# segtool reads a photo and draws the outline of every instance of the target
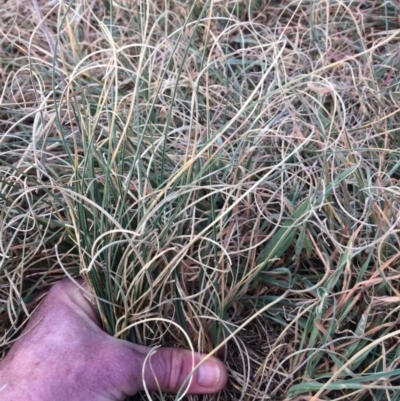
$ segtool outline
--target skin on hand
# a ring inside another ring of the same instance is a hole
[[[5,401],[17,400],[26,401],[113,401],[122,400],[144,388],[142,378],[142,369],[151,348],[138,345],[117,339],[107,334],[101,329],[94,310],[81,291],[73,282],[66,280],[53,286],[46,298],[31,318],[27,326],[6,357],[0,365],[0,400]],[[182,385],[192,370],[193,356],[190,351],[176,348],[159,348],[147,359],[144,376],[147,388],[151,390],[175,393],[179,391]],[[194,374],[188,392],[190,394],[208,394],[217,392],[224,388],[227,380],[227,372],[221,361],[216,358],[208,358]],[[195,366],[205,357],[195,353]]]

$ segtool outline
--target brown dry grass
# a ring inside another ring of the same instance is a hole
[[[397,1],[188,1],[117,1],[111,4],[107,1],[36,2],[2,1],[0,11],[0,360],[49,286],[66,276],[83,275],[92,285],[106,330],[116,336],[149,345],[189,346],[181,331],[162,319],[173,319],[184,327],[191,321],[193,347],[203,352],[214,352],[219,343],[231,377],[226,391],[211,399],[228,400],[399,400],[399,268],[400,90],[399,83],[400,7]]]

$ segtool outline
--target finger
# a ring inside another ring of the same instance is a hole
[[[218,392],[224,388],[227,380],[227,372],[225,367],[219,359],[212,357],[206,359],[204,355],[177,348],[165,348],[153,349],[133,344],[120,340],[115,340],[120,342],[118,352],[113,351],[113,355],[108,354],[108,365],[116,372],[125,372],[125,374],[119,374],[117,380],[124,380],[116,385],[128,395],[134,394],[137,390],[142,390],[146,387],[150,391],[157,391],[173,393],[181,393],[186,390],[188,394],[210,394]],[[197,365],[203,361],[199,368],[192,374],[193,366]],[[192,381],[187,380],[192,375]],[[142,375],[144,365],[144,375]],[[145,386],[143,382],[144,376]]]
[[[144,375],[146,386],[149,390],[175,393],[186,390],[190,394],[205,394],[214,393],[222,390],[226,383],[226,370],[221,361],[216,358],[212,357],[205,359],[205,355],[195,354],[189,351],[176,348],[159,348],[151,353],[145,364]],[[197,366],[203,359],[204,361],[197,370],[193,373],[193,367]],[[187,380],[192,373],[192,381]]]

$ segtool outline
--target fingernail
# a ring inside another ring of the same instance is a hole
[[[199,367],[198,380],[198,384],[203,387],[214,387],[219,383],[221,374],[219,366],[215,362],[211,360],[207,360]]]

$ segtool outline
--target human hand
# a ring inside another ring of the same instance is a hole
[[[124,400],[126,396],[132,395],[143,389],[142,370],[145,360],[151,349],[112,337],[101,329],[94,310],[79,288],[72,281],[66,280],[53,286],[49,293],[31,318],[27,326],[6,357],[0,365],[0,400],[5,401],[17,400],[24,401],[111,401]],[[192,370],[193,355],[190,351],[174,348],[159,348],[146,362],[144,376],[147,388],[150,390],[177,393]],[[227,373],[223,363],[216,358],[208,358],[195,373],[188,390],[188,394],[207,394],[220,391],[226,384]],[[195,366],[205,357],[195,353]]]

